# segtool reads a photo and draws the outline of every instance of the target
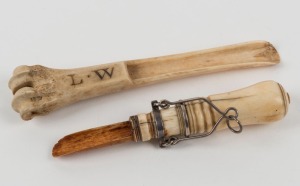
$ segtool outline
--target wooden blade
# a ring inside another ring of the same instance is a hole
[[[58,143],[53,147],[52,154],[54,157],[61,156],[81,151],[93,148],[99,147],[103,147],[124,142],[133,141],[132,130],[131,124],[128,120],[124,122],[122,122],[106,126],[99,127],[86,130],[71,134],[66,136],[58,141]]]

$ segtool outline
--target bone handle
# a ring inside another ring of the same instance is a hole
[[[239,113],[238,119],[243,125],[264,124],[276,121],[282,119],[287,113],[290,100],[288,95],[280,84],[273,81],[265,81],[243,89],[238,90],[226,93],[209,96],[208,99],[222,111],[224,111],[230,107],[235,107]],[[200,101],[194,101],[185,103],[189,122],[189,126],[191,134],[199,134],[209,132],[217,121],[221,116],[218,112],[210,107],[206,102]],[[167,109],[161,109],[160,111],[163,123],[165,137],[180,135],[183,135],[183,128],[184,124],[175,107],[171,107]],[[141,114],[137,115],[138,121],[138,128],[134,131],[135,141],[147,141],[153,138],[157,138],[157,131],[154,118],[152,113],[147,114]],[[222,121],[216,130],[221,130],[227,128],[226,121],[222,119]],[[232,123],[233,128],[237,126],[237,123]]]
[[[262,41],[257,41],[200,51],[154,58],[127,61],[82,68],[65,70],[53,69],[37,65],[33,66],[21,66],[16,68],[10,81],[9,86],[14,95],[12,106],[21,116],[25,120],[29,120],[38,115],[44,115],[54,110],[69,104],[82,100],[114,92],[164,81],[186,77],[228,70],[273,65],[279,63],[279,56],[276,50],[270,43]]]

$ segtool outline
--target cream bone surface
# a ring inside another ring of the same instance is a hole
[[[12,78],[10,79],[9,86],[14,95],[12,103],[13,109],[21,115],[22,119],[29,120],[36,116],[43,115],[70,104],[83,100],[102,95],[151,84],[192,76],[216,72],[238,69],[251,68],[278,64],[280,59],[276,50],[270,43],[263,41],[254,41],[245,43],[198,51],[180,54],[136,60],[131,60],[74,69],[54,69],[38,65],[30,66],[20,66],[15,69]]]

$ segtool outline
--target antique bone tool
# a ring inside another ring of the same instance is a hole
[[[250,42],[206,50],[168,56],[136,60],[125,61],[89,67],[62,70],[49,68],[38,65],[32,66],[20,66],[15,69],[12,78],[10,79],[9,86],[14,95],[12,103],[13,109],[19,113],[24,120],[29,120],[38,115],[44,115],[52,111],[75,102],[86,99],[114,92],[155,83],[192,76],[235,69],[239,69],[256,67],[273,65],[279,63],[279,56],[276,50],[270,43],[262,41]]]
[[[90,129],[65,136],[54,147],[52,152],[53,156],[61,156],[88,149],[98,147],[102,147],[114,144],[131,141],[140,142],[148,141],[154,138],[159,139],[161,148],[176,144],[181,141],[196,138],[207,137],[215,131],[228,128],[235,133],[240,133],[244,125],[260,124],[264,124],[279,120],[285,116],[288,110],[288,106],[290,101],[288,95],[280,84],[273,81],[264,81],[246,88],[226,93],[209,96],[206,98],[201,97],[173,102],[165,100],[152,102],[152,112],[145,114],[140,114],[133,116],[127,121],[111,125]]]

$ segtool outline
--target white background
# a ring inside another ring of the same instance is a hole
[[[0,123],[0,185],[6,186],[15,185],[31,186],[64,185],[137,185],[141,186],[156,185],[300,185],[299,119],[300,91],[299,85],[300,51],[299,0],[273,1],[240,1],[234,0],[220,1],[212,0],[168,1],[158,0],[146,1],[64,1],[60,0],[44,1],[35,0],[21,1],[8,1],[0,0],[0,82],[1,86]],[[281,64],[271,67],[232,71],[190,78],[154,85],[96,98],[69,106],[42,117],[38,117],[26,122],[21,120],[19,115],[11,109],[12,94],[7,85],[13,69],[19,65],[40,65],[56,68],[70,68],[95,65],[110,62],[158,56],[192,51],[252,40],[266,40],[274,44],[281,56]],[[125,120],[131,115],[151,111],[150,101],[156,99],[164,99],[175,100],[224,92],[244,87],[262,81],[271,79],[280,82],[290,94],[291,102],[288,115],[282,120],[266,126],[245,127],[242,134],[236,135],[228,131],[219,132],[208,138],[183,142],[169,149],[159,149],[156,143],[131,143],[118,145],[102,149],[97,149],[62,158],[52,158],[51,153],[52,147],[63,135],[86,129]]]

